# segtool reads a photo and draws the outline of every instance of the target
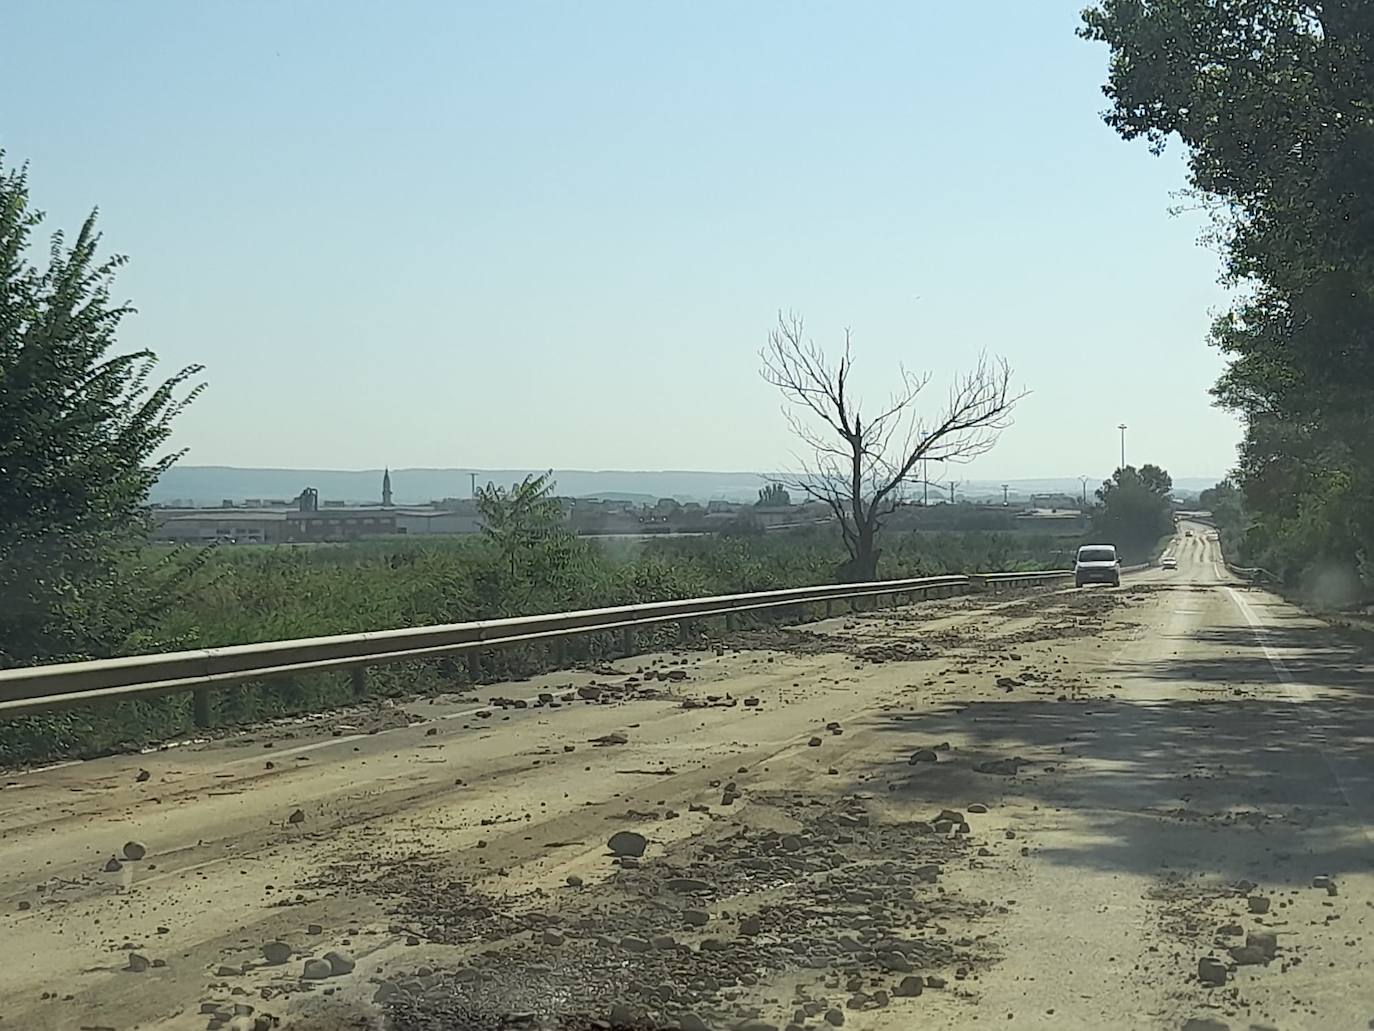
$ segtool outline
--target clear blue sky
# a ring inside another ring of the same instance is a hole
[[[1224,305],[1216,255],[1198,246],[1199,220],[1167,213],[1185,177],[1179,148],[1158,160],[1100,123],[1106,52],[1073,36],[1082,0],[854,3],[738,2],[92,2],[7,0],[7,92],[0,106],[0,141],[10,163],[29,161],[33,198],[56,229],[99,205],[107,244],[133,259],[119,287],[140,308],[122,342],[158,351],[168,367],[202,361],[210,389],[177,426],[190,463],[353,468],[380,466],[779,469],[792,449],[773,392],[757,375],[757,352],[780,307],[798,310],[824,344],[852,327],[862,382],[877,402],[898,362],[934,373],[930,398],[982,348],[1007,356],[1030,395],[998,448],[963,474],[985,478],[1107,474],[1116,463],[1118,422],[1129,423],[1128,459],[1164,463],[1177,477],[1222,474],[1233,461],[1238,426],[1206,396],[1221,364],[1204,340],[1210,312]]]

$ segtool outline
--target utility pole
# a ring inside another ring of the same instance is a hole
[[[949,491],[950,503],[951,505],[955,503],[955,490],[958,481],[949,481]]]
[[[1079,476],[1082,485],[1081,504],[1081,509],[1086,511],[1086,483],[1089,477],[1085,476]]]
[[[1128,426],[1123,423],[1118,426],[1120,433],[1120,468],[1124,469],[1126,467],[1125,444],[1125,436]]]
[[[476,492],[476,480],[477,474],[474,472],[470,472],[470,496],[475,498]]]
[[[1009,485],[1004,483],[1001,487],[1003,491],[1003,504],[1005,508],[1008,504],[1008,491]]]
[[[928,461],[923,459],[922,466],[923,496],[923,507],[928,506],[928,490],[929,486],[928,473]]]

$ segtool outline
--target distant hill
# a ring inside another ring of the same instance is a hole
[[[380,500],[383,469],[353,470],[284,469],[177,465],[168,470],[151,491],[154,503],[185,502],[198,505],[218,505],[223,500],[295,498],[305,486],[318,489],[321,501],[374,502]],[[564,496],[647,502],[666,497],[684,501],[726,500],[741,502],[755,501],[760,488],[776,477],[760,473],[706,471],[554,470],[558,493]],[[537,470],[476,470],[419,468],[390,470],[395,500],[399,504],[417,504],[448,497],[470,497],[473,472],[479,485],[491,482],[508,485]],[[1083,487],[1077,478],[1033,478],[1006,481],[1010,499],[1023,499],[1032,494],[1063,493],[1078,497]],[[971,480],[957,485],[956,494],[969,499],[1001,498],[1002,482]],[[1214,485],[1218,478],[1183,478],[1174,482],[1179,493],[1193,493]],[[947,496],[947,491],[930,487],[931,501]],[[1088,480],[1088,493],[1097,489],[1098,481]]]

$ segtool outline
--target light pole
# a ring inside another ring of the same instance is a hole
[[[1120,433],[1120,451],[1121,457],[1120,464],[1120,468],[1124,469],[1126,465],[1125,450],[1125,434],[1128,427],[1123,423],[1118,426]]]
[[[1082,490],[1081,497],[1081,509],[1086,511],[1086,483],[1089,477],[1085,476],[1080,476],[1081,486]]]
[[[1008,491],[1009,485],[1004,483],[1001,486],[1004,495],[1003,504],[1005,508],[1008,504]]]

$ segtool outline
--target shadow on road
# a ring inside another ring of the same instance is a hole
[[[1074,825],[1090,831],[1054,837],[1054,845],[1036,849],[1039,858],[1070,867],[1141,873],[1188,869],[1233,878],[1288,876],[1298,879],[1370,868],[1374,847],[1366,834],[1374,801],[1374,689],[1368,656],[1338,636],[1307,625],[1273,629],[1265,638],[1298,683],[1313,685],[1313,698],[1282,691],[1264,652],[1249,628],[1202,629],[1189,640],[1210,644],[1215,657],[1188,656],[1117,667],[1124,685],[1114,698],[1060,701],[1053,684],[1027,684],[1002,701],[972,702],[921,714],[887,713],[870,725],[892,738],[891,763],[866,771],[886,781],[893,797],[946,806],[1013,801],[1075,811]],[[1205,697],[1131,698],[1129,683],[1143,680],[1199,687]],[[917,749],[933,749],[947,740],[956,744],[933,762],[907,763]],[[979,772],[978,765],[999,761],[1003,772]]]

